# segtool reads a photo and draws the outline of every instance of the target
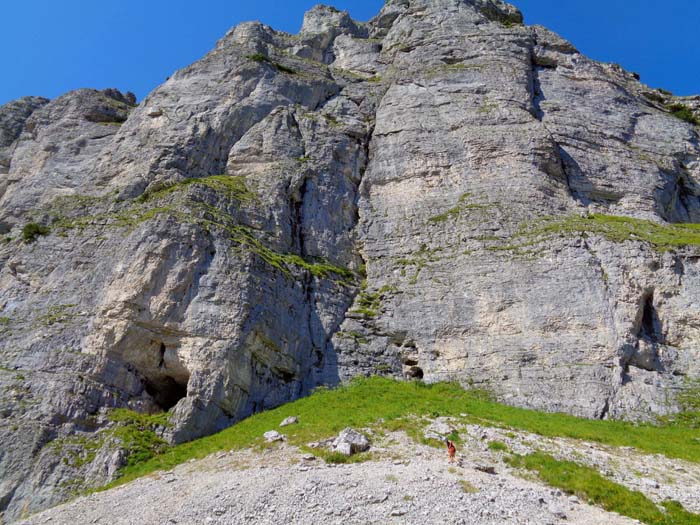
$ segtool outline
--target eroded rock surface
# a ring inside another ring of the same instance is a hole
[[[146,412],[171,411],[171,424],[158,432],[174,443],[213,433],[248,415],[359,374],[381,373],[430,381],[451,380],[487,388],[509,403],[594,417],[647,418],[677,410],[676,395],[700,370],[699,251],[691,245],[656,246],[644,238],[581,230],[590,213],[629,217],[663,227],[699,221],[700,150],[697,127],[673,115],[672,104],[684,104],[698,117],[698,101],[653,90],[617,66],[592,61],[545,28],[524,26],[518,9],[498,0],[390,0],[373,20],[363,24],[330,7],[318,6],[307,13],[299,35],[282,33],[256,22],[237,25],[201,60],[177,72],[140,103],[116,90],[77,90],[52,101],[28,97],[0,107],[0,285],[0,509],[8,520],[50,506],[79,490],[109,480],[125,459],[109,438],[76,456],[75,448],[108,426],[108,410],[122,406]],[[25,234],[30,222],[50,228],[48,234]]]

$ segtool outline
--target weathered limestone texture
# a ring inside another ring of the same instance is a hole
[[[87,452],[75,450],[109,426],[109,409],[125,407],[144,412],[171,411],[170,426],[158,430],[167,441],[181,442],[215,432],[252,413],[303,396],[316,386],[376,373],[434,381],[451,380],[487,388],[507,403],[598,418],[649,418],[677,410],[676,394],[700,374],[700,250],[691,223],[700,223],[700,146],[697,125],[700,101],[649,88],[619,66],[593,62],[546,28],[523,25],[519,10],[499,0],[389,0],[375,19],[363,24],[333,8],[319,5],[306,14],[301,32],[291,36],[258,23],[243,23],[226,34],[206,57],[176,73],[142,101],[114,90],[79,90],[50,101],[30,96],[0,107],[0,401],[0,510],[7,520],[50,506],[79,490],[110,480],[125,460],[117,442],[105,438]]]

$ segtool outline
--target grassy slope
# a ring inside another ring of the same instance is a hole
[[[587,501],[609,511],[613,511],[651,525],[697,525],[700,521],[700,515],[687,512],[678,502],[669,501],[663,502],[660,508],[640,492],[631,490],[605,478],[592,468],[565,461],[558,460],[547,454],[537,452],[526,456],[513,456],[509,461],[511,466],[535,471],[541,479],[550,485],[560,488],[570,494],[574,494]]]
[[[177,446],[147,461],[126,467],[117,481],[111,485],[121,484],[153,471],[167,469],[193,458],[202,458],[216,451],[243,448],[260,443],[262,434],[267,430],[276,429],[284,417],[295,415],[299,417],[299,424],[285,427],[283,431],[291,444],[304,445],[311,441],[329,437],[346,426],[358,427],[371,425],[381,418],[397,429],[397,421],[409,415],[450,416],[459,417],[462,412],[472,421],[515,428],[547,436],[562,436],[598,442],[614,446],[631,446],[648,453],[656,453],[700,463],[700,431],[678,425],[656,426],[610,421],[587,420],[561,414],[551,414],[505,406],[488,400],[478,392],[464,390],[454,384],[425,385],[418,382],[400,382],[378,377],[368,379],[359,379],[344,387],[333,390],[321,390],[308,397],[253,416],[217,434]],[[398,427],[403,428],[412,423],[406,420]]]

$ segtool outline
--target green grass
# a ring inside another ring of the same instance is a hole
[[[357,297],[355,302],[356,307],[351,310],[351,313],[355,313],[364,315],[369,318],[373,318],[377,316],[381,308],[381,304],[382,294],[379,292],[368,292],[363,290]]]
[[[523,22],[519,21],[509,20],[505,20],[500,22],[502,26],[506,28],[510,28],[524,25]]]
[[[471,483],[468,481],[463,479],[458,481],[464,493],[471,494],[478,493],[480,490]]]
[[[676,401],[681,410],[679,413],[674,414],[660,418],[660,422],[667,425],[678,425],[689,428],[700,429],[700,379],[691,379],[687,378],[685,382],[684,388],[676,397]]]
[[[488,449],[492,451],[506,451],[508,450],[508,446],[504,443],[500,441],[494,440],[495,441],[490,441],[488,444]]]
[[[111,436],[119,440],[126,454],[127,467],[142,464],[158,454],[162,453],[168,448],[168,444],[155,433],[156,427],[167,427],[169,423],[169,413],[161,413],[152,415],[139,413],[132,410],[122,408],[113,410],[109,414],[109,419],[117,424],[110,432]]]
[[[166,470],[193,458],[201,458],[218,451],[244,448],[263,444],[262,433],[276,428],[283,419],[289,416],[299,416],[299,424],[284,428],[289,444],[303,446],[310,442],[331,437],[347,426],[358,427],[370,426],[383,418],[382,429],[405,430],[415,439],[422,435],[422,426],[429,422],[409,415],[450,416],[459,417],[460,413],[468,414],[467,420],[489,425],[515,428],[547,436],[560,436],[586,440],[614,446],[630,446],[644,452],[700,462],[700,438],[697,431],[678,425],[663,426],[637,425],[623,422],[580,419],[569,415],[545,413],[502,405],[487,399],[481,391],[465,391],[456,384],[442,383],[427,385],[421,382],[402,382],[380,377],[356,379],[348,385],[335,389],[319,389],[313,395],[265,412],[254,415],[219,433],[194,441],[173,447],[147,461],[130,465],[121,472],[121,477],[111,485],[121,484],[157,470]],[[323,456],[326,452],[314,448],[313,453]]]
[[[471,193],[465,193],[460,196],[457,204],[443,213],[429,218],[428,221],[435,224],[444,222],[455,219],[468,210],[489,208],[488,206],[483,204],[471,204],[467,202],[471,195]]]
[[[700,125],[700,120],[694,113],[691,108],[682,104],[676,103],[667,106],[672,115],[679,119],[697,126]]]
[[[624,216],[615,216],[599,214],[592,214],[585,217],[571,216],[560,218],[548,218],[537,225],[523,225],[520,235],[524,237],[530,237],[563,234],[568,235],[597,234],[602,235],[615,242],[634,241],[640,241],[648,243],[655,249],[659,251],[666,251],[675,247],[690,246],[700,246],[700,224],[665,224]]]
[[[294,75],[296,74],[296,71],[290,68],[279,63],[273,61],[265,55],[260,53],[254,53],[256,54],[246,55],[248,59],[256,62],[269,64],[275,67],[278,71],[289,74]]]
[[[30,222],[22,228],[22,237],[25,243],[29,243],[34,242],[38,236],[42,236],[50,234],[50,229],[47,227],[34,222]]]
[[[664,510],[660,510],[655,504],[640,492],[631,490],[605,478],[592,468],[568,461],[561,461],[541,452],[537,452],[524,456],[514,455],[509,460],[511,466],[535,471],[544,482],[607,510],[621,514],[651,525],[697,525],[700,521],[700,515],[688,512],[677,502],[668,501],[662,503]]]
[[[230,199],[240,202],[249,202],[254,200],[255,196],[253,192],[249,190],[245,182],[245,178],[241,176],[219,175],[197,178],[188,178],[178,182],[169,184],[164,187],[145,192],[137,198],[137,202],[143,203],[153,200],[162,198],[181,190],[191,185],[205,186],[215,191],[223,194]]]

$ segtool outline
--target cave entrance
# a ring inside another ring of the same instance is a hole
[[[423,379],[424,375],[423,369],[417,366],[411,366],[406,372],[406,377],[410,379],[421,380]]]
[[[167,411],[171,409],[183,398],[187,396],[187,387],[190,376],[190,372],[181,360],[178,354],[178,346],[166,343],[160,340],[152,339],[146,347],[139,368],[143,378],[145,390],[162,410]]]
[[[145,387],[147,392],[164,411],[167,411],[174,407],[179,401],[187,395],[187,382],[182,383],[170,376],[163,376],[158,378],[146,378],[145,383]]]
[[[651,342],[661,342],[662,336],[662,328],[661,321],[655,308],[653,302],[654,297],[653,292],[644,295],[642,302],[642,318],[639,333],[639,337],[646,339]]]

